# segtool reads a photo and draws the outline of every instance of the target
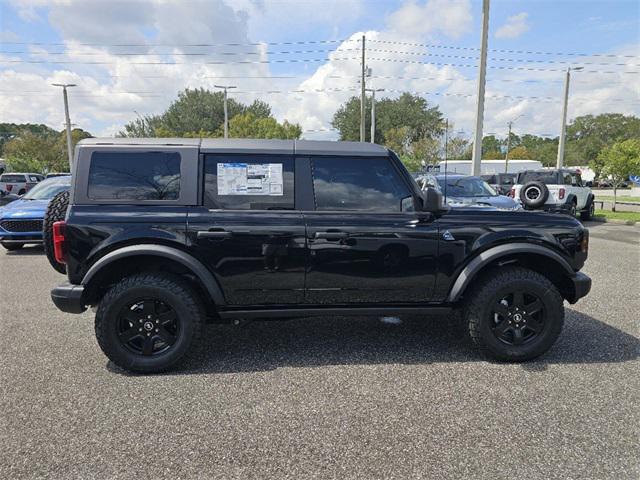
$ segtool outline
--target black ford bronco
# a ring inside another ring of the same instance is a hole
[[[394,153],[382,147],[364,143],[308,141],[193,139],[88,139],[77,144],[71,194],[52,201],[50,249],[52,264],[68,275],[68,282],[53,289],[51,298],[61,311],[80,314],[90,306],[96,307],[95,328],[99,346],[114,363],[133,372],[157,372],[171,367],[184,357],[200,335],[202,323],[323,315],[463,314],[472,340],[487,355],[506,362],[533,359],[551,347],[563,328],[564,300],[574,303],[590,291],[591,279],[579,272],[588,256],[588,231],[574,218],[542,212],[447,209],[436,190],[421,191]]]

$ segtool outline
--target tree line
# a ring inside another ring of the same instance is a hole
[[[457,131],[452,122],[447,123],[443,113],[438,106],[417,95],[403,93],[397,99],[383,98],[376,102],[375,140],[396,152],[410,171],[418,171],[423,164],[436,163],[444,158],[444,134],[448,137],[446,154],[448,159],[471,159],[471,143],[469,138]],[[222,137],[224,128],[224,93],[198,88],[183,90],[163,113],[156,115],[139,115],[124,125],[118,136],[126,137]],[[591,165],[598,175],[611,175],[611,169],[606,167],[612,158],[624,155],[633,157],[637,144],[640,140],[640,118],[614,113],[576,117],[568,126],[565,153],[565,165]],[[9,168],[14,171],[34,171],[39,172],[68,171],[65,134],[44,125],[22,124],[0,124],[0,156],[5,158]],[[229,136],[239,138],[264,138],[297,139],[303,134],[300,125],[286,121],[279,122],[273,117],[270,104],[260,100],[247,104],[228,98]],[[482,159],[504,159],[509,145],[509,159],[537,159],[549,167],[555,164],[559,138],[548,138],[530,134],[518,135],[512,132],[510,141],[487,134],[482,140]],[[334,114],[331,122],[342,140],[358,141],[360,137],[360,97],[352,97],[342,104]],[[365,108],[366,141],[370,141],[371,99],[367,97]],[[72,133],[74,143],[92,135],[84,130],[74,129]]]

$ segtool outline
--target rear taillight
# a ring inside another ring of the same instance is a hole
[[[7,184],[6,187],[7,191],[10,192],[12,191],[13,185],[9,184]]]
[[[560,188],[559,191],[559,198],[560,200],[564,199],[565,195],[565,190],[564,188]]]
[[[64,221],[58,221],[53,224],[53,238],[54,254],[55,258],[58,263],[65,264],[66,262],[65,235],[66,225]]]

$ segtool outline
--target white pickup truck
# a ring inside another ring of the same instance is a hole
[[[530,210],[538,209],[553,212],[560,212],[575,216],[579,211],[581,220],[589,220],[594,214],[594,196],[590,188],[583,184],[579,172],[568,169],[544,169],[540,170],[526,170],[519,173],[515,184],[508,195],[521,202],[524,208]]]

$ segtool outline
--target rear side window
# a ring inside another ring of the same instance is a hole
[[[88,188],[88,197],[97,200],[136,200],[140,201],[149,200],[178,200],[180,193],[180,169],[181,161],[180,154],[176,152],[96,152],[92,155],[89,173]]]
[[[362,211],[397,212],[413,210],[413,199],[408,188],[386,157],[366,158],[336,157],[321,157],[312,159],[312,168],[316,210],[333,211],[349,210]]]
[[[541,182],[545,184],[549,184],[553,185],[558,183],[557,173],[553,172],[524,172],[519,175],[518,182],[520,184],[524,184],[532,181],[536,181]]]
[[[0,180],[1,182],[14,183],[24,183],[25,181],[25,176],[23,175],[7,174],[0,176]]]
[[[204,206],[210,209],[251,210],[287,210],[294,209],[294,160],[292,156],[278,155],[206,155],[204,165]]]

